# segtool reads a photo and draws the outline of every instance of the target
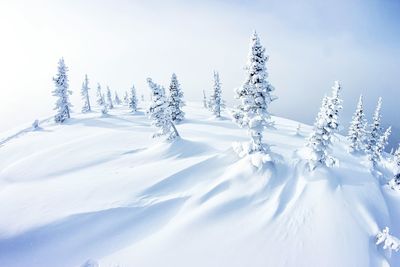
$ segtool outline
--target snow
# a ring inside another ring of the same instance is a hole
[[[400,237],[400,192],[391,189],[386,183],[393,177],[393,166],[385,156],[379,166],[382,177],[378,178],[372,175],[367,166],[367,157],[347,153],[348,143],[345,137],[339,135],[333,140],[332,155],[340,161],[340,165],[333,168],[320,167],[309,173],[302,150],[313,127],[301,123],[301,136],[296,134],[299,123],[274,116],[275,128],[265,129],[270,151],[268,159],[255,155],[238,157],[231,144],[248,140],[246,130],[238,128],[229,116],[230,110],[223,111],[221,120],[213,118],[201,103],[189,103],[184,108],[186,118],[177,127],[182,138],[171,142],[162,142],[150,138],[155,130],[144,113],[146,106],[142,104],[134,115],[128,107],[115,106],[105,118],[98,109],[84,114],[72,113],[72,118],[60,126],[47,119],[40,119],[40,129],[33,131],[29,123],[26,128],[0,134],[0,266],[14,267],[145,266],[332,266],[392,266],[400,267],[400,253],[389,253],[375,244],[377,234],[387,226],[393,236]]]

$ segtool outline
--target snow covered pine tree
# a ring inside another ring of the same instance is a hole
[[[363,152],[365,148],[366,137],[366,133],[367,121],[366,121],[364,112],[363,107],[363,99],[362,95],[360,95],[356,110],[353,116],[351,124],[349,128],[349,130],[347,138],[348,139],[350,143],[349,148],[350,152]]]
[[[104,98],[104,96],[101,90],[101,86],[98,82],[97,91],[97,104],[100,106],[102,114],[104,115],[108,114],[108,110],[106,102]]]
[[[338,131],[339,125],[339,112],[342,108],[341,103],[342,101],[339,97],[339,93],[341,89],[340,83],[337,80],[332,88],[332,96],[330,97],[324,96],[321,107],[314,124],[314,129],[308,140],[306,145],[309,149],[308,154],[306,157],[308,164],[310,170],[314,170],[317,166],[323,165],[328,167],[333,166],[337,163],[336,159],[328,154],[334,133]]]
[[[247,128],[252,141],[248,144],[242,144],[239,152],[237,147],[235,150],[240,154],[248,154],[254,152],[265,152],[269,151],[269,147],[265,144],[262,143],[263,135],[263,130],[267,127],[272,125],[270,114],[268,110],[270,103],[277,98],[270,93],[275,89],[267,80],[268,76],[266,65],[268,58],[265,54],[265,49],[261,44],[258,36],[255,31],[251,39],[250,49],[246,69],[246,79],[242,87],[235,90],[236,96],[242,102],[232,114],[236,123],[243,128]]]
[[[209,98],[208,107],[213,114],[218,118],[221,117],[221,111],[224,106],[224,102],[222,99],[222,95],[221,84],[219,78],[219,73],[215,71],[214,72],[214,79],[213,92],[210,96]]]
[[[207,99],[204,88],[203,90],[203,107],[205,108],[209,107],[207,105]]]
[[[159,131],[152,136],[155,137],[166,136],[168,140],[172,141],[179,137],[178,131],[177,130],[173,123],[171,113],[165,92],[164,88],[153,82],[151,78],[148,78],[147,81],[150,88],[152,92],[151,98],[151,102],[149,108],[147,112],[149,117],[152,121],[152,125],[153,125],[159,128]]]
[[[169,106],[171,110],[172,121],[176,123],[178,123],[184,119],[184,117],[185,113],[180,109],[184,106],[184,103],[182,99],[183,97],[183,93],[181,89],[175,73],[173,73],[171,79],[171,81],[169,87]]]
[[[55,116],[55,122],[59,123],[63,123],[66,119],[70,118],[70,114],[72,105],[69,101],[69,96],[73,92],[68,90],[69,86],[67,73],[68,69],[65,63],[63,58],[61,58],[58,63],[58,71],[57,75],[52,79],[55,83],[55,88],[52,93],[58,98],[54,110],[57,110],[57,114]]]
[[[84,102],[82,109],[82,113],[90,112],[91,110],[91,108],[89,96],[89,85],[88,87],[89,82],[87,74],[85,75],[85,79],[82,85],[81,94],[82,98]]]
[[[109,86],[107,86],[107,102],[109,109],[113,109],[114,107],[113,103],[112,98],[111,92]]]
[[[129,96],[127,91],[126,90],[123,98],[123,102],[125,105],[129,105]]]
[[[132,112],[133,113],[135,113],[137,110],[137,103],[136,90],[133,84],[130,91],[130,95],[128,99],[128,105]]]
[[[121,105],[121,101],[119,97],[117,92],[115,90],[115,94],[114,103],[117,105]]]
[[[380,97],[377,104],[373,117],[373,121],[370,126],[370,130],[369,130],[367,143],[365,149],[369,159],[371,162],[373,166],[375,166],[379,160],[379,153],[377,153],[377,149],[382,133],[381,120],[381,116],[382,98]]]

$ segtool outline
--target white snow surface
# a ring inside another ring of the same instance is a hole
[[[271,159],[256,167],[251,163],[258,158],[238,157],[232,149],[232,143],[249,140],[246,131],[237,127],[231,120],[227,110],[222,113],[223,117],[217,120],[199,103],[188,103],[185,109],[186,119],[177,126],[182,138],[172,143],[150,139],[155,130],[141,108],[133,115],[127,107],[117,107],[104,117],[99,110],[85,114],[72,113],[72,119],[60,126],[50,120],[42,120],[39,130],[24,129],[0,134],[0,267],[51,267],[98,266],[102,267],[165,266],[181,267],[260,266],[330,266],[335,267],[400,266],[400,253],[389,254],[375,244],[375,235],[387,225],[394,236],[400,237],[400,192],[392,190],[386,183],[393,175],[393,167],[389,160],[383,160],[378,173],[371,175],[366,158],[349,154],[344,136],[336,137],[332,153],[341,163],[335,168],[318,168],[312,172],[307,171],[301,152],[312,127],[301,124],[301,134],[296,134],[297,122],[275,116],[275,129],[267,129],[263,138],[271,147]]]

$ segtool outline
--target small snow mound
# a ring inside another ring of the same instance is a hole
[[[204,143],[181,138],[171,141],[167,141],[159,143],[152,147],[149,151],[157,151],[158,154],[164,157],[176,157],[183,158],[197,156],[215,151],[213,148]]]
[[[380,244],[384,243],[383,248],[384,249],[386,249],[390,251],[393,250],[397,251],[396,252],[400,250],[400,240],[397,238],[389,234],[389,228],[387,227],[385,227],[382,231],[377,234],[376,239],[376,245],[380,245]]]

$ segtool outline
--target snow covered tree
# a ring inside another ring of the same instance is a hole
[[[58,72],[53,79],[55,83],[55,88],[52,93],[58,98],[54,110],[57,110],[57,114],[55,116],[55,122],[59,123],[63,123],[66,119],[70,118],[70,114],[72,105],[69,100],[69,95],[71,95],[73,91],[68,90],[69,86],[67,73],[68,69],[65,63],[63,58],[61,58],[58,63]]]
[[[370,126],[370,130],[369,130],[367,143],[365,149],[371,162],[372,162],[374,166],[379,160],[379,155],[377,152],[377,148],[382,134],[381,119],[381,113],[382,99],[381,96],[378,100],[378,103],[373,116],[373,121]]]
[[[84,102],[84,104],[82,108],[82,112],[84,113],[92,111],[91,110],[91,108],[89,96],[89,82],[88,77],[89,76],[85,75],[85,79],[82,85],[81,94],[82,98]]]
[[[397,252],[400,250],[400,240],[397,238],[391,235],[390,235],[388,226],[387,228],[386,226],[384,229],[377,234],[376,239],[376,245],[379,245],[383,243],[383,249],[391,251],[394,250]]]
[[[127,91],[125,91],[124,98],[123,97],[123,102],[125,105],[129,105],[129,96]]]
[[[209,98],[208,107],[213,114],[218,118],[221,116],[221,111],[224,106],[224,102],[222,99],[222,94],[221,85],[218,72],[214,72],[214,79],[213,92],[210,96]]]
[[[168,99],[171,112],[171,114],[173,122],[178,123],[184,119],[184,117],[185,113],[184,113],[181,108],[185,105],[182,99],[183,97],[183,93],[180,87],[177,77],[175,73],[173,73],[171,79],[171,81],[169,87],[169,99]]]
[[[168,140],[173,140],[180,136],[179,135],[176,128],[173,123],[172,119],[171,112],[164,88],[153,82],[151,78],[148,78],[147,81],[152,93],[151,98],[151,102],[147,113],[151,120],[153,125],[159,128],[159,131],[153,135],[153,137],[166,136]]]
[[[117,105],[121,105],[122,103],[119,97],[117,92],[115,90],[115,94],[114,103]]]
[[[137,103],[138,103],[136,95],[136,90],[134,86],[135,85],[132,85],[129,98],[128,99],[128,103],[129,107],[133,113],[137,111]]]
[[[400,172],[400,143],[399,146],[395,152],[394,153],[394,160],[398,168],[398,172]]]
[[[101,89],[101,86],[98,82],[97,91],[97,101],[96,101],[99,106],[100,106],[102,114],[104,115],[108,114],[108,107]]]
[[[366,132],[367,120],[366,122],[363,106],[363,99],[362,95],[360,95],[356,110],[353,116],[351,124],[349,128],[349,130],[347,138],[348,139],[350,143],[349,148],[350,148],[350,152],[359,152],[364,151],[365,147],[366,137]]]
[[[334,133],[338,131],[339,127],[339,112],[342,107],[341,104],[342,100],[338,97],[341,89],[340,83],[336,81],[332,89],[332,96],[323,98],[322,105],[316,119],[314,126],[314,130],[308,139],[308,143],[306,145],[310,150],[307,156],[308,164],[310,171],[321,165],[330,167],[336,164],[337,160],[329,154],[330,147]]]
[[[203,107],[205,108],[209,107],[207,105],[207,98],[205,92],[205,90],[203,90]]]
[[[109,86],[107,86],[107,102],[109,109],[113,109],[114,107],[113,103],[112,98],[111,92]]]
[[[262,143],[264,129],[272,124],[268,109],[272,101],[276,99],[271,93],[274,91],[274,87],[267,81],[268,75],[266,65],[268,58],[265,54],[265,48],[261,45],[260,40],[256,32],[252,35],[246,70],[246,79],[243,85],[239,88],[235,90],[236,96],[242,102],[232,114],[237,124],[243,128],[247,128],[252,141],[246,148],[248,153],[261,151],[265,152],[269,150],[268,146]]]

